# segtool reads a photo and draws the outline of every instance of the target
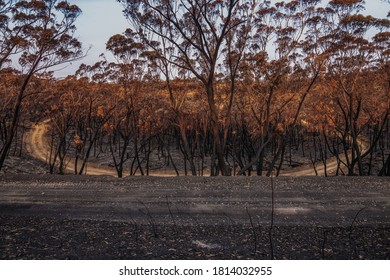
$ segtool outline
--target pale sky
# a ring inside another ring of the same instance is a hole
[[[78,5],[84,13],[77,19],[76,24],[77,29],[76,34],[77,38],[82,42],[85,49],[87,49],[91,46],[88,56],[80,61],[75,62],[63,69],[56,72],[55,75],[58,77],[63,77],[74,73],[78,68],[81,63],[89,64],[93,64],[99,60],[99,55],[105,52],[105,45],[109,38],[113,35],[124,32],[129,25],[122,12],[123,7],[115,0],[68,0],[70,3]],[[378,17],[385,18],[390,8],[390,5],[381,0],[366,0],[366,13]],[[110,54],[106,56],[110,59]],[[327,1],[323,1],[325,4]]]
[[[77,20],[75,24],[77,28],[76,37],[82,42],[85,49],[91,48],[86,58],[76,62],[62,70],[58,71],[56,74],[57,77],[63,77],[74,73],[78,68],[81,63],[89,64],[93,64],[99,60],[99,55],[105,52],[106,43],[111,36],[122,33],[129,27],[129,25],[122,12],[123,8],[116,0],[68,0],[69,3],[76,4],[82,11],[82,15]]]

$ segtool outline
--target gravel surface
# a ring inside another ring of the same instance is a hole
[[[107,176],[63,176],[7,174],[0,176],[0,259],[254,259],[390,259],[390,182],[387,178],[357,177],[320,178],[316,177],[282,177],[273,179],[257,177],[221,177],[215,178],[175,177],[171,178],[151,177],[132,177],[118,179]],[[274,200],[272,204],[272,187]]]

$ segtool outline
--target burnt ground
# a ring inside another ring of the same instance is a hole
[[[273,179],[258,177],[130,177],[119,179],[107,176],[61,176],[14,174],[2,174],[0,178],[0,259],[310,259],[390,259],[390,180],[386,178],[362,177],[281,177]],[[272,203],[272,186],[274,190],[274,203]]]

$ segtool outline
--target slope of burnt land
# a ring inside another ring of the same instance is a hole
[[[131,177],[120,179],[104,176],[9,175],[0,176],[0,259],[254,259],[390,259],[390,181],[386,178],[360,177],[337,177],[329,178],[307,177],[282,177],[273,179],[257,177],[173,177],[169,178],[153,177]]]

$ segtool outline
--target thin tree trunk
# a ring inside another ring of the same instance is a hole
[[[24,80],[24,81],[17,97],[13,112],[12,119],[7,137],[3,148],[0,155],[0,170],[2,169],[5,160],[11,147],[16,131],[19,119],[20,111],[25,92],[30,81],[33,75],[34,71],[37,66],[39,61],[36,61],[29,73]]]

